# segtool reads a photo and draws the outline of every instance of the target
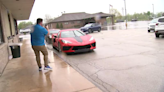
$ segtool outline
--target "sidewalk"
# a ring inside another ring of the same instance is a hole
[[[49,65],[54,69],[52,71],[48,71],[42,70],[44,71],[40,72],[38,70],[37,64],[35,60],[35,56],[32,50],[30,45],[30,41],[26,39],[26,41],[25,39],[21,48],[21,58],[13,59],[10,61],[9,62],[5,70],[0,78],[0,92],[101,92],[98,88],[82,76],[71,67],[59,58],[51,51],[49,51],[49,55],[50,63]],[[43,61],[42,57],[43,57],[41,53],[41,56],[42,64],[44,64]]]

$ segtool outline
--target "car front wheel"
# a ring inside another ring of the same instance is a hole
[[[150,32],[150,30],[147,31]]]
[[[90,28],[88,31],[89,33],[93,33],[93,32]]]
[[[99,33],[101,30],[101,28],[99,28],[98,31]]]
[[[58,43],[58,51],[61,52],[62,52],[60,43]]]

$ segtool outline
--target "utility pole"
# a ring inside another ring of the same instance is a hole
[[[155,19],[154,8],[154,4],[152,4],[153,12],[153,16]]]
[[[127,25],[128,27],[127,22],[127,15],[126,4],[126,0],[124,0],[125,10],[125,15],[126,23],[125,24],[127,30]]]
[[[122,16],[124,16],[124,8],[122,6]]]

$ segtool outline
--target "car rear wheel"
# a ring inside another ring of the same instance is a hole
[[[147,31],[150,32],[150,30]]]
[[[99,33],[101,30],[101,28],[99,28],[98,31]]]
[[[159,34],[155,33],[157,34],[155,34],[156,38],[159,38]]]

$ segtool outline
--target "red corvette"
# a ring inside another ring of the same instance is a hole
[[[54,48],[55,48],[60,52],[62,51],[67,53],[72,52],[79,52],[88,51],[92,50],[96,48],[96,42],[94,38],[92,36],[88,35],[87,35],[78,29],[64,29],[66,30],[62,30],[57,34],[52,35],[55,37],[52,38],[53,44],[52,43],[53,47]]]

